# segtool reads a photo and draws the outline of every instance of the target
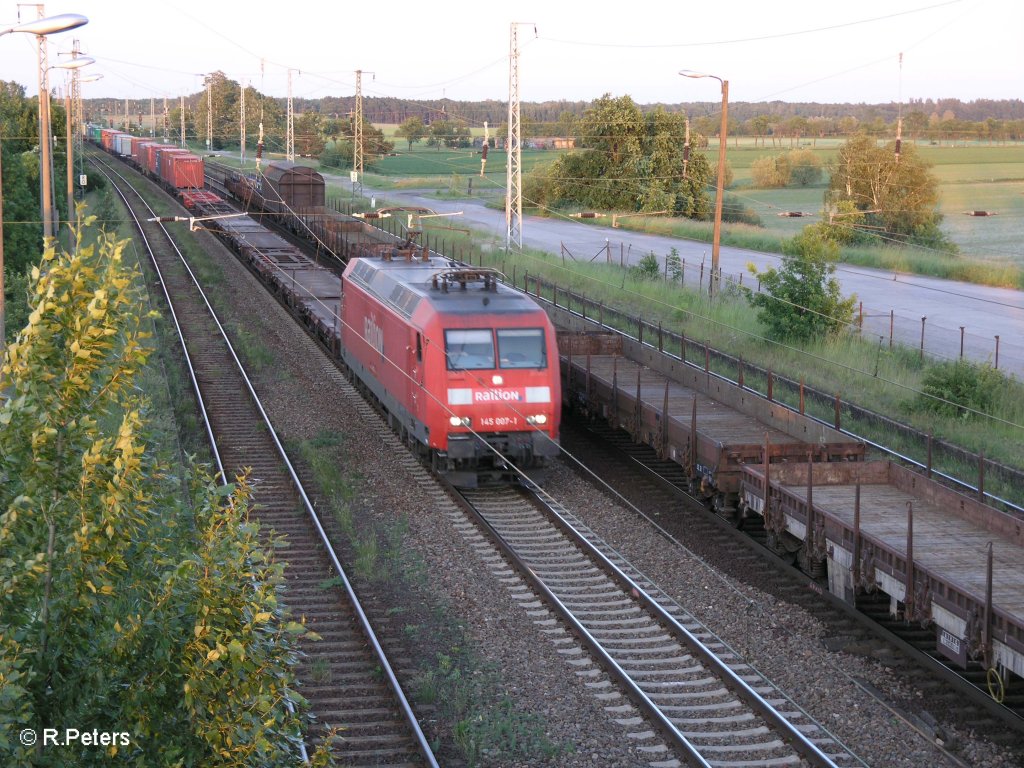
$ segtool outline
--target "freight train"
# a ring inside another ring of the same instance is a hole
[[[864,462],[864,446],[850,437],[745,389],[725,381],[685,362],[685,340],[680,358],[664,354],[660,326],[656,345],[619,336],[609,341],[601,305],[571,312],[552,303],[543,310],[531,299],[502,285],[496,272],[469,268],[325,208],[323,178],[313,170],[276,162],[254,179],[208,163],[207,179],[255,209],[346,261],[345,281],[248,216],[208,222],[262,280],[345,365],[357,382],[384,408],[396,430],[440,471],[465,486],[525,475],[539,479],[548,460],[558,452],[559,407],[563,401],[591,417],[622,428],[683,470],[692,491],[738,524],[755,517],[763,523],[769,546],[826,580],[830,593],[850,603],[866,590],[890,596],[890,613],[935,626],[935,652],[964,667],[972,657],[984,662],[990,692],[999,699],[1024,676],[1024,614],[1019,595],[1021,522],[888,462]],[[144,169],[174,190],[198,217],[234,212],[214,193],[179,186],[159,174],[158,165]],[[993,540],[998,583],[986,587],[985,543]],[[112,153],[127,140],[96,136]],[[914,557],[908,557],[912,531],[923,529]],[[549,315],[559,325],[559,353]]]
[[[340,358],[346,371],[386,414],[393,428],[440,473],[460,488],[528,480],[541,484],[548,461],[559,453],[561,394],[556,331],[544,310],[529,297],[504,285],[501,273],[488,269],[470,268],[418,246],[413,238],[397,239],[354,218],[323,208],[323,178],[309,169],[289,163],[272,163],[258,179],[231,173],[225,185],[264,215],[303,211],[325,232],[358,232],[358,246],[346,255],[345,271],[341,278],[250,215],[240,215],[218,195],[193,185],[175,186],[178,176],[161,172],[163,165],[181,162],[171,148],[139,146],[139,155],[132,154],[133,139],[104,132],[97,137],[101,145],[178,192],[183,203],[227,244],[329,350]],[[150,161],[147,150],[158,157]]]
[[[135,136],[111,129],[106,129],[91,124],[87,129],[90,140],[110,153],[125,160],[172,191],[203,189],[205,176],[204,159],[176,145],[162,143],[154,138]]]

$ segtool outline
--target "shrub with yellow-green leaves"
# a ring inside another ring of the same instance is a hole
[[[112,757],[137,765],[297,765],[303,701],[292,689],[298,642],[306,628],[289,621],[275,594],[282,572],[247,515],[249,490],[244,480],[220,488],[201,470],[194,470],[189,497],[147,449],[147,404],[136,389],[136,375],[149,356],[140,274],[123,262],[124,242],[104,233],[95,246],[84,246],[80,237],[72,252],[58,252],[51,243],[30,278],[30,319],[7,349],[0,373],[0,763],[7,765],[108,765]],[[46,728],[128,734],[128,740],[96,747],[23,745],[21,730]],[[298,703],[299,715],[289,711],[286,701]]]

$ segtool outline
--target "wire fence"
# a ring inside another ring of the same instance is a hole
[[[913,316],[903,309],[866,306],[861,302],[858,306],[850,330],[866,339],[879,340],[880,344],[891,349],[896,345],[918,350],[922,357],[926,355],[939,361],[954,361],[960,359],[993,366],[997,370],[1024,379],[1024,347],[1019,329],[990,336],[971,332],[966,320],[961,326],[954,307],[941,317]],[[656,254],[662,279],[701,291],[708,291],[712,277],[710,259],[706,257],[698,261],[681,258],[674,265],[671,259]],[[594,254],[561,243],[561,257],[572,261],[610,264],[625,268],[636,265],[639,259],[647,255],[621,241],[617,246],[607,243]],[[730,272],[722,270],[718,290],[727,292],[744,289],[760,293],[761,283],[757,276],[747,272]]]

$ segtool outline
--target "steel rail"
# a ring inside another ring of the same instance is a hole
[[[344,587],[370,645],[413,733],[423,757],[431,768],[438,768],[438,763],[380,643],[342,565],[293,465],[278,437],[277,433],[235,351],[218,317],[190,266],[162,223],[158,225],[165,234],[193,281],[202,299],[219,331],[255,405],[268,429],[269,434],[291,478],[307,512]],[[141,234],[142,228],[136,216],[131,213]]]
[[[604,666],[626,691],[632,700],[686,758],[692,765],[704,767],[712,765],[626,671],[622,667],[554,592],[486,517],[468,497],[442,480],[450,494],[461,508],[476,519],[488,536],[531,585],[554,609],[589,650]],[[678,627],[677,639],[708,663],[728,687],[778,731],[798,754],[815,768],[837,768],[836,764],[767,703],[697,638],[653,600],[645,589],[624,573],[590,542],[567,520],[556,512],[554,516],[562,522],[555,526],[567,535],[572,543],[580,545],[586,555],[597,561],[598,567],[613,574],[615,580],[646,599],[641,600],[645,607],[653,607],[655,616],[674,632]],[[831,738],[839,747],[842,743],[822,727],[820,733]],[[534,502],[537,495],[528,489]],[[756,706],[750,699],[760,701]]]
[[[528,488],[535,503],[541,506],[556,523],[557,527],[582,549],[620,584],[631,592],[646,608],[657,616],[685,645],[696,653],[723,681],[736,695],[755,710],[762,717],[785,735],[796,751],[812,765],[833,768],[836,764],[796,728],[698,638],[685,627],[648,593],[644,587],[626,573],[580,531],[573,524],[558,507],[542,497],[537,488]]]
[[[1017,731],[1024,732],[1024,719],[1005,706],[996,702],[986,691],[943,663],[941,659],[917,648],[905,639],[826,589],[815,594],[818,600],[822,600],[871,632],[876,637],[890,643],[960,693],[968,696],[976,704],[984,708],[987,713]],[[703,500],[677,484],[640,458],[628,454],[619,443],[609,440],[604,436],[598,436],[602,443],[626,456],[657,485],[666,492],[699,507],[714,524],[752,552],[777,566],[782,570],[811,584],[816,584],[815,580],[792,563],[786,562],[761,542],[738,529],[724,517],[708,509]],[[671,544],[683,550],[709,568],[714,567],[691,550],[659,522],[638,508],[633,510]],[[623,442],[628,442],[630,447],[651,450],[649,446],[633,443],[627,435]],[[917,724],[910,724],[923,735],[928,736]],[[883,705],[891,709],[883,700]]]

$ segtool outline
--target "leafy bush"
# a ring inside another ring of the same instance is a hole
[[[761,157],[754,161],[751,168],[752,178],[755,186],[763,188],[779,188],[787,186],[790,182],[791,176],[791,169],[787,155]]]
[[[724,195],[723,200],[723,204],[722,221],[730,223],[738,223],[747,224],[751,226],[762,227],[763,223],[759,215],[755,211],[744,204],[741,199],[731,195]]]
[[[925,376],[920,394],[914,404],[914,409],[967,419],[977,415],[990,412],[1000,391],[1008,384],[1008,378],[987,364],[981,365],[962,360],[937,364]]]
[[[653,251],[641,258],[636,266],[630,268],[631,273],[638,279],[647,280],[655,280],[659,278],[661,273],[660,264],[657,257]]]
[[[762,293],[747,292],[749,304],[759,309],[758,318],[771,338],[791,340],[810,340],[840,331],[851,322],[856,297],[843,298],[834,275],[838,254],[838,246],[814,229],[808,229],[786,243],[781,268],[759,272],[751,266],[749,270],[761,280]]]
[[[184,500],[180,481],[150,450],[154,437],[135,381],[150,352],[141,274],[122,263],[126,241],[104,233],[96,246],[78,246],[73,253],[56,253],[53,240],[29,278],[30,314],[0,366],[0,387],[12,396],[0,407],[0,688],[0,765],[64,765],[66,755],[35,761],[32,748],[5,736],[41,724],[83,724],[101,731],[127,732],[129,740],[77,754],[74,765],[98,766],[117,761],[135,765],[297,765],[302,715],[287,711],[284,699],[304,703],[292,686],[303,625],[289,622],[276,594],[284,573],[248,518],[249,490],[244,481],[220,488],[200,472]]]
[[[806,150],[794,150],[788,153],[789,163],[791,170],[791,183],[801,186],[807,186],[819,183],[822,179],[823,173],[821,162],[814,152]]]

